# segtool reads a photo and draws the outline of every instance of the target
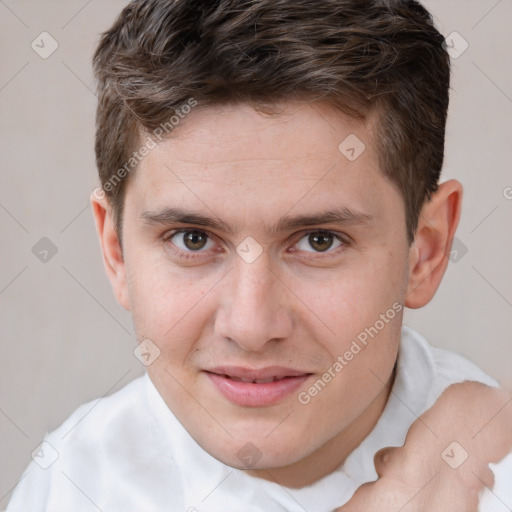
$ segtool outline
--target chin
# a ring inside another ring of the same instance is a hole
[[[307,455],[303,442],[289,443],[284,444],[284,439],[277,438],[271,442],[263,436],[259,439],[254,436],[241,440],[234,440],[230,443],[224,443],[222,447],[211,443],[199,443],[209,454],[221,462],[231,467],[242,470],[263,470],[287,466],[298,462]]]

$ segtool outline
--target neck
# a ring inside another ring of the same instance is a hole
[[[314,452],[303,459],[290,465],[277,468],[252,470],[246,471],[253,476],[272,481],[289,488],[299,488],[311,485],[323,477],[332,473],[339,468],[350,454],[367,436],[375,426],[382,413],[387,402],[394,379],[394,371],[384,387],[374,400],[355,421]]]

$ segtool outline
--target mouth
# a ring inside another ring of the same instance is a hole
[[[240,382],[258,384],[264,384],[281,380],[288,378],[292,378],[290,377],[271,377],[264,379],[250,379],[222,374],[221,376],[228,379]]]
[[[262,407],[276,404],[282,401],[306,382],[314,374],[293,369],[281,367],[269,367],[258,369],[252,369],[240,367],[219,367],[209,370],[204,370],[205,374],[224,398],[239,406],[246,407]]]

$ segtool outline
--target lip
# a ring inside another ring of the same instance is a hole
[[[276,366],[254,369],[232,366],[225,366],[203,371],[225,398],[239,406],[248,407],[262,407],[276,404],[295,391],[311,377],[311,373],[283,367]]]

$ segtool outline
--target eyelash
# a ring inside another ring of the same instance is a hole
[[[323,259],[334,256],[337,256],[339,252],[344,250],[351,244],[348,236],[340,234],[334,231],[318,229],[312,229],[300,233],[294,243],[294,247],[303,238],[312,234],[318,234],[320,233],[332,235],[336,239],[343,244],[339,247],[325,252],[319,252],[311,251],[306,258],[313,259],[323,258]],[[207,231],[193,228],[183,228],[167,232],[161,237],[164,243],[170,242],[173,252],[179,259],[186,260],[191,260],[196,259],[199,257],[204,257],[204,251],[193,251],[187,252],[180,249],[170,241],[175,235],[195,231],[206,235],[209,239],[213,240],[214,236],[210,235]]]
[[[312,229],[300,233],[300,236],[297,237],[293,245],[294,248],[304,237],[307,237],[312,234],[325,234],[332,235],[334,239],[339,241],[342,245],[337,248],[323,252],[310,251],[306,252],[307,256],[304,256],[309,259],[326,259],[332,257],[336,257],[347,248],[349,244],[349,240],[348,236],[329,230],[323,229]],[[292,252],[300,252],[298,249]]]
[[[192,231],[196,231],[204,234],[210,239],[214,239],[211,235],[205,231],[193,228],[186,229],[179,229],[167,232],[161,237],[164,243],[170,242],[169,243],[175,256],[182,260],[191,260],[196,259],[199,257],[204,257],[204,251],[199,251],[195,252],[193,251],[187,252],[180,249],[173,243],[171,242],[171,238],[178,234],[186,233]]]

